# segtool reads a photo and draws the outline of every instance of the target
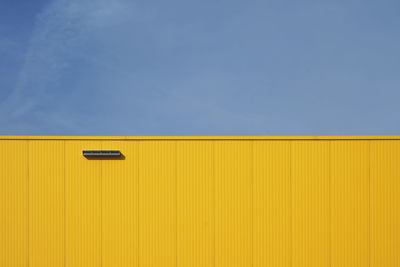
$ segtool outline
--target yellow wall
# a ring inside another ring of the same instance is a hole
[[[0,137],[0,267],[237,267],[367,267],[399,267],[400,261],[400,137],[379,137],[126,137]],[[122,160],[91,160],[81,156],[84,149],[119,149],[126,157]]]

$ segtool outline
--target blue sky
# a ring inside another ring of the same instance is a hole
[[[176,0],[164,1],[148,0],[0,0],[0,134],[5,135],[379,135],[400,135],[400,1],[342,0],[263,1],[207,0],[198,1]]]

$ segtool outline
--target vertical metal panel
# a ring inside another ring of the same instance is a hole
[[[292,148],[292,188],[293,196],[292,200],[293,218],[292,226],[293,236],[293,266],[312,267],[330,266],[331,262],[331,245],[330,234],[331,230],[330,203],[330,145],[329,141],[293,141]]]
[[[291,141],[254,141],[254,254],[254,267],[275,266],[279,266],[286,267],[291,266],[292,258],[292,212],[291,165]]]
[[[159,266],[182,267],[268,266],[285,267],[325,266],[340,267],[352,266],[389,267],[400,267],[400,212],[400,140],[136,140],[66,140],[0,140],[0,266],[10,267],[19,266],[107,267],[118,266],[155,267]],[[83,149],[119,149],[125,155],[125,159],[90,159],[82,156]]]
[[[119,148],[123,153],[123,158],[114,158],[101,160],[102,166],[102,263],[102,267],[129,266],[138,266],[138,229],[139,218],[138,210],[139,192],[138,187],[139,183],[138,174],[138,146],[137,142],[133,141],[124,142],[120,141],[103,141],[102,149],[112,149]]]
[[[204,267],[213,266],[215,257],[214,253],[215,223],[215,181],[214,154],[213,141],[177,141],[177,235],[178,249],[177,254],[178,266]]]
[[[371,231],[371,266],[375,267],[384,266],[400,266],[400,174],[400,141],[371,141],[371,210],[372,214]]]
[[[29,148],[29,223],[29,243],[30,267],[60,267],[65,265],[65,196],[64,192],[65,188],[65,158],[64,141],[54,141],[45,142],[41,141],[29,141]]]
[[[176,191],[177,187],[176,174],[176,141],[140,141],[139,144],[139,267],[153,267],[157,266],[172,267],[176,267],[177,263],[177,244],[176,240],[177,234]]]
[[[101,266],[102,241],[102,215],[102,200],[101,161],[97,160],[86,159],[82,155],[82,150],[96,149],[101,146],[101,141],[66,141],[66,266],[77,267],[97,267]]]
[[[23,140],[19,141],[0,141],[0,234],[0,266],[20,267],[24,266],[28,266],[29,262],[29,207],[28,203],[29,199],[28,164],[28,141]]]
[[[331,220],[332,232],[332,266],[351,267],[359,267],[370,266],[369,254],[370,250],[370,209],[369,200],[370,185],[369,168],[369,145],[368,141],[332,141],[331,146],[331,202],[332,216]]]
[[[241,267],[253,265],[253,199],[252,195],[253,185],[253,143],[250,141],[216,141],[215,155],[216,181],[216,196],[215,247],[216,259],[215,266],[220,266]]]

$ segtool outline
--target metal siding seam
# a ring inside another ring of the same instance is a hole
[[[329,232],[328,238],[329,236],[328,244],[329,248],[328,249],[328,258],[329,256],[328,262],[330,267],[332,267],[332,195],[331,191],[332,189],[332,171],[331,173],[332,165],[332,142],[334,141],[328,141],[329,146],[328,147],[329,151],[328,152],[328,180],[329,178],[328,187],[329,187],[328,191],[329,195],[328,200],[329,201],[328,206],[329,207],[328,216],[329,216],[328,221],[329,227],[328,225]]]
[[[29,200],[30,196],[29,175],[29,141],[26,141],[27,145],[26,152],[27,162],[26,166],[27,170],[27,174],[28,190],[28,194],[27,192],[28,198],[27,204],[28,210],[28,226],[27,230],[28,234],[27,238],[28,240],[28,256],[27,261],[28,259],[27,266],[30,267],[30,260],[31,262],[30,255],[30,234],[31,236],[30,229],[30,205]]]
[[[65,235],[64,244],[64,253],[65,257],[64,262],[64,267],[67,267],[68,257],[67,249],[68,247],[67,241],[68,237],[68,229],[67,231],[68,225],[68,218],[67,220],[68,215],[68,211],[69,207],[68,202],[68,185],[67,180],[68,176],[67,159],[67,149],[68,141],[64,139],[64,148],[65,146],[64,155],[65,159],[64,160],[64,166],[65,170],[64,175],[64,184],[65,190],[64,199],[65,203],[64,230]]]
[[[100,159],[100,178],[99,176],[100,182],[100,201],[98,205],[100,205],[100,267],[104,266],[103,265],[103,234],[104,236],[103,229],[103,194],[104,180],[102,176],[103,176],[103,163]],[[102,150],[103,148],[103,142],[105,141],[100,141],[100,146]]]
[[[372,239],[372,235],[371,230],[372,232],[371,221],[372,214],[371,201],[371,142],[373,141],[367,141],[368,143],[368,209],[369,213],[368,217],[368,241],[369,239],[368,248],[368,267],[371,267],[372,263],[371,249]]]
[[[252,205],[252,215],[251,213],[252,221],[252,225],[251,223],[252,229],[251,235],[252,241],[251,239],[252,251],[252,261],[251,266],[254,267],[254,265],[255,259],[254,261],[255,255],[255,228],[256,230],[255,223],[255,218],[254,220],[255,214],[255,195],[254,191],[255,181],[255,168],[256,160],[255,162],[256,155],[255,157],[254,141],[251,141],[252,147],[251,154],[252,158],[251,162],[252,170],[252,175],[251,173],[252,179],[251,193]]]
[[[67,199],[66,180],[67,175],[66,172],[67,171],[66,164],[66,142],[64,139],[63,143],[64,149],[64,165],[63,163],[64,169],[64,267],[67,267],[66,258],[67,257],[66,252],[66,241],[67,237],[66,232],[67,224],[66,220],[67,208],[67,203],[66,199]]]
[[[251,169],[251,176],[250,174],[251,180],[251,201],[252,199],[251,206],[251,243],[250,243],[252,247],[251,250],[251,266],[254,267],[254,239],[254,212],[254,200],[255,196],[254,191],[254,179],[255,181],[254,174],[254,166],[255,162],[254,158],[254,140],[250,141],[249,142],[249,143],[251,151],[250,156],[251,154],[251,161],[250,159]]]
[[[213,161],[212,159],[213,165],[213,267],[216,267],[216,154],[215,141],[212,141],[212,149]]]
[[[30,141],[26,141],[27,151],[26,155],[27,159],[27,180],[28,188],[27,193],[28,195],[27,200],[28,218],[27,233],[28,251],[27,266],[30,267],[30,222],[31,224],[30,215],[30,174],[29,161],[30,149],[29,147],[31,142]]]
[[[135,147],[136,152],[137,172],[137,193],[138,191],[137,198],[137,236],[136,234],[137,242],[137,248],[136,246],[137,252],[137,267],[140,267],[140,250],[141,252],[140,243],[140,215],[141,217],[140,208],[140,163],[139,159],[140,155],[140,141],[136,141],[137,143],[137,145]]]
[[[177,141],[175,141],[173,142],[174,146],[174,166],[175,186],[175,266],[178,267],[178,202],[177,204],[178,198],[178,188],[177,169]]]
[[[289,157],[289,183],[290,193],[289,191],[290,201],[289,200],[290,207],[289,205],[290,210],[289,215],[290,213],[290,228],[289,226],[290,231],[289,236],[290,234],[290,252],[291,250],[290,258],[290,262],[289,262],[291,267],[293,266],[293,253],[294,255],[293,242],[294,237],[293,234],[293,170],[292,172],[293,166],[293,141],[289,141],[289,150],[290,148]]]

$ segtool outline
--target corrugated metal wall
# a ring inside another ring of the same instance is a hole
[[[264,140],[260,139],[236,140],[178,140],[103,140],[85,140],[0,140],[0,267],[129,267],[262,267],[266,266],[331,267],[400,267],[400,140],[328,140]],[[126,157],[122,160],[91,160],[82,156],[82,149],[119,149]]]

